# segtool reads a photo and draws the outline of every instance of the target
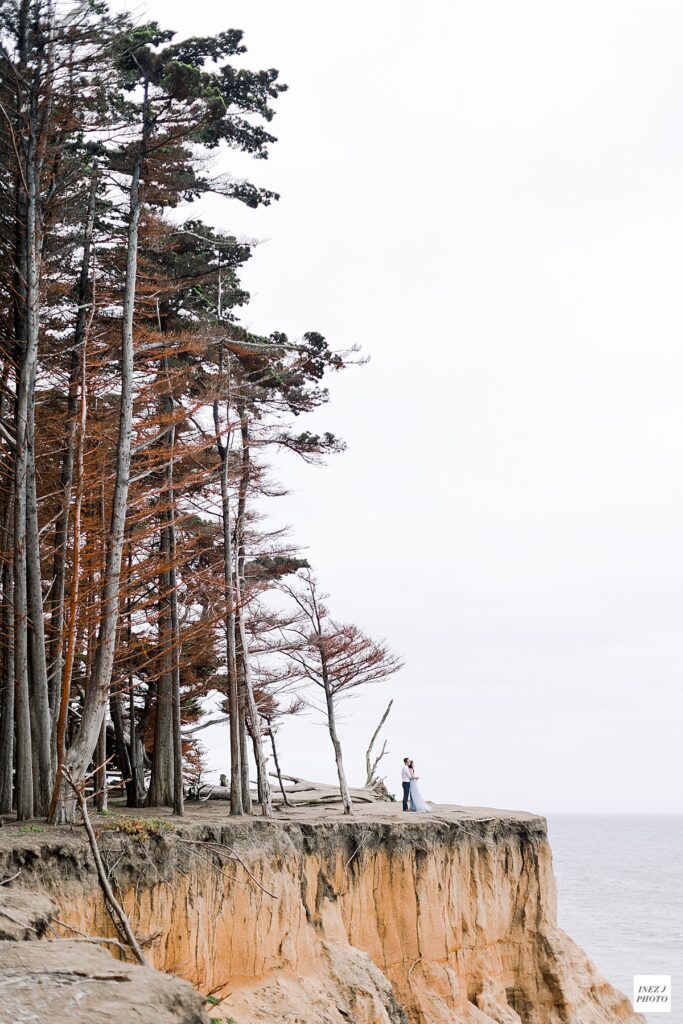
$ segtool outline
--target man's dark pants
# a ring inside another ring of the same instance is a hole
[[[403,781],[402,785],[403,787],[403,811],[407,811],[409,806],[410,786],[410,781]]]

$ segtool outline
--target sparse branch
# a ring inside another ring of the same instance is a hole
[[[285,645],[283,653],[290,661],[302,682],[317,685],[324,693],[323,713],[333,747],[345,814],[352,814],[352,801],[344,769],[341,743],[337,726],[337,708],[340,700],[367,684],[384,680],[400,669],[402,662],[383,641],[374,640],[353,624],[340,623],[332,618],[321,594],[316,580],[309,569],[297,574],[297,584],[283,583],[282,589],[292,600],[298,610],[298,620],[283,631],[290,639],[289,645]],[[367,774],[372,776],[373,766],[370,760],[372,747],[391,707],[390,703],[371,742],[367,757]],[[374,765],[386,754],[386,745]]]
[[[387,753],[385,740],[379,754],[374,761],[371,761],[372,750],[379,734],[387,719],[393,704],[393,698],[389,703],[381,718],[379,723],[373,734],[368,748],[366,752],[366,786],[371,786],[375,780],[376,776],[376,770],[380,762]]]

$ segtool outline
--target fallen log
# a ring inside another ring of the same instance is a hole
[[[342,799],[339,789],[333,785],[314,782],[307,780],[284,776],[292,784],[284,788],[288,803],[294,806],[309,806],[342,804]],[[201,803],[211,799],[230,800],[230,790],[229,786],[218,786],[206,784],[200,786],[196,791],[196,797]],[[350,792],[352,800],[361,803],[374,803],[382,798],[374,788],[352,788]],[[272,799],[274,805],[285,806],[283,794],[273,790]],[[253,796],[254,804],[258,802],[255,790]]]
[[[298,777],[288,776],[283,775],[282,778],[292,783],[292,785],[285,788],[288,795],[292,793],[314,792],[317,793],[329,792],[337,795],[341,798],[338,786],[334,784],[320,783]],[[350,787],[349,791],[352,797],[356,794],[359,799],[375,793],[373,787]],[[274,773],[270,772],[270,776],[277,777]]]

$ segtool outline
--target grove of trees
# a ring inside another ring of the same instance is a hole
[[[221,693],[229,726],[230,812],[250,812],[249,749],[256,765],[261,813],[272,814],[267,763],[281,717],[304,708],[318,691],[333,745],[345,810],[351,811],[336,723],[337,699],[364,683],[383,679],[401,666],[385,645],[331,619],[309,567],[283,531],[265,530],[258,509],[278,489],[268,476],[268,455],[284,449],[313,464],[344,448],[337,436],[298,430],[297,418],[327,401],[326,380],[355,358],[333,350],[321,334],[256,336],[240,325],[239,313],[249,300],[239,272],[251,255],[250,245],[187,213],[201,196],[216,194],[254,208],[277,200],[276,193],[213,171],[212,152],[236,150],[264,160],[275,140],[268,129],[283,86],[275,69],[246,70],[241,32],[180,40],[154,22],[140,23],[97,0],[0,0],[0,318],[0,812],[70,821],[75,803],[63,776],[80,782],[94,771],[94,789],[102,800],[110,750],[125,780],[128,806],[168,806],[181,815],[187,783],[200,769],[197,736],[205,696]]]

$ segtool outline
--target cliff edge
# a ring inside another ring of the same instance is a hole
[[[100,825],[100,846],[133,924],[154,966],[188,980],[202,993],[214,992],[224,1001],[212,1014],[232,1017],[239,1024],[282,1021],[291,1024],[603,1024],[636,1024],[644,1019],[633,1013],[627,1000],[600,976],[589,958],[557,927],[555,887],[545,819],[528,813],[453,807],[437,807],[431,815],[401,815],[400,806],[384,803],[346,820],[333,810],[263,819],[226,820],[224,809],[204,806],[189,819],[173,821],[174,832],[131,834],[125,815]],[[21,872],[12,885],[45,894],[57,904],[59,921],[88,935],[113,936],[84,840],[65,829],[30,838],[11,828],[0,833],[0,878]]]

